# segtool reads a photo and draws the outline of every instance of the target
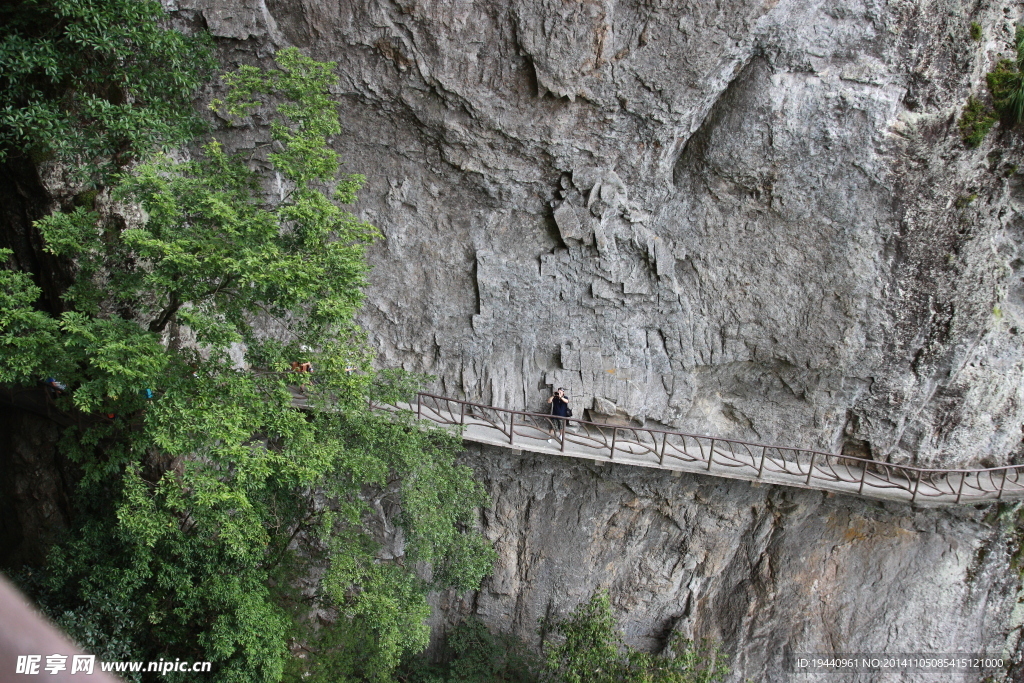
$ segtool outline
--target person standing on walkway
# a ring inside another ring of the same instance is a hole
[[[559,387],[547,401],[551,406],[551,415],[553,415],[551,436],[554,436],[554,429],[562,431],[565,421],[571,414],[568,406],[569,402],[565,394],[564,388]]]

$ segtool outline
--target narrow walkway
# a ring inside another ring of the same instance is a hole
[[[436,424],[462,426],[464,440],[503,447],[584,459],[827,491],[888,501],[907,502],[924,507],[1024,499],[1024,465],[985,469],[927,469],[891,464],[811,450],[774,446],[671,431],[599,424],[570,418],[563,432],[562,423],[547,415],[502,409],[421,392],[416,404],[376,405],[372,407],[388,410],[404,409]]]
[[[670,431],[593,423],[573,418],[561,422],[549,415],[503,409],[421,392],[415,404],[371,405],[380,410],[407,410],[432,423],[461,427],[464,440],[495,446],[591,460],[818,490],[925,506],[972,504],[1024,499],[1024,465],[984,469],[929,469],[891,464],[822,452]],[[12,407],[40,414],[66,426],[80,426],[105,420],[101,415],[67,415],[55,409],[42,387],[0,388],[0,408]],[[295,386],[293,406],[307,409],[308,405],[305,395]]]

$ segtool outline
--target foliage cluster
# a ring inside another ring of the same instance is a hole
[[[367,409],[368,396],[387,402],[408,396],[408,377],[371,371],[372,356],[355,319],[366,274],[365,248],[378,232],[342,207],[353,201],[363,178],[339,173],[339,160],[327,142],[340,128],[330,95],[334,65],[314,62],[293,49],[278,53],[274,70],[246,67],[224,77],[224,97],[214,103],[224,118],[240,124],[253,115],[271,126],[261,159],[230,156],[214,137],[183,160],[155,150],[202,128],[187,104],[209,65],[205,44],[160,28],[160,5],[132,0],[26,0],[5,13],[0,68],[4,89],[0,141],[7,153],[43,150],[79,167],[114,209],[98,212],[90,201],[36,223],[47,250],[76,264],[76,275],[59,316],[36,307],[40,291],[28,273],[0,268],[0,384],[29,385],[51,376],[66,386],[55,407],[80,421],[67,431],[61,447],[81,469],[74,530],[33,581],[43,605],[81,642],[108,659],[189,659],[215,662],[213,681],[279,681],[286,669],[304,680],[387,680],[403,654],[426,646],[427,590],[476,587],[489,569],[494,553],[473,527],[483,490],[455,460],[461,441],[449,432],[425,430],[406,415],[384,417]],[[327,568],[323,578],[299,594],[290,585],[310,562]],[[333,625],[308,625],[311,609],[336,613]],[[379,551],[389,534],[405,547],[399,558]],[[316,381],[289,371],[294,362],[313,363]],[[263,167],[277,180],[271,193],[257,169]],[[297,383],[304,402],[315,410],[294,409]],[[432,564],[430,582],[412,569]]]
[[[979,146],[997,120],[997,116],[990,106],[973,96],[968,99],[959,122],[959,128],[962,139],[967,147],[972,148]]]
[[[668,644],[667,653],[655,655],[624,646],[615,624],[607,592],[599,592],[567,617],[544,624],[545,628],[560,636],[563,640],[556,645],[547,647],[545,668],[547,679],[561,683],[715,683],[724,680],[729,673],[725,655],[715,647],[706,643],[697,644],[677,638]]]
[[[1024,26],[1019,26],[1016,31],[1014,41],[1016,58],[1012,60],[1006,59],[1002,60],[996,65],[995,69],[987,74],[986,78],[995,108],[1010,124],[1015,125],[1024,122]]]
[[[441,663],[430,663],[422,659],[410,660],[397,677],[404,683],[489,683],[496,680],[514,683],[719,683],[730,674],[725,655],[715,646],[705,642],[698,644],[678,638],[673,639],[662,654],[650,654],[623,645],[607,592],[599,592],[566,617],[542,620],[542,632],[546,634],[543,659],[532,656],[527,645],[508,636],[494,636],[478,621],[466,621],[449,633]]]
[[[214,66],[208,39],[193,38],[160,26],[162,12],[157,0],[18,0],[0,5],[0,161],[9,154],[27,153],[35,158],[57,155],[78,165],[86,178],[97,179],[96,171],[110,172],[156,146],[169,147],[194,137],[202,127],[190,105],[194,94],[208,78]]]
[[[1014,41],[1016,60],[1004,59],[999,61],[993,70],[985,76],[992,104],[988,104],[976,97],[969,97],[959,120],[959,130],[966,147],[973,148],[979,146],[997,120],[1001,117],[1005,124],[1012,126],[1024,122],[1024,26],[1019,26],[1016,31]],[[976,22],[971,25],[972,39],[979,40],[981,36],[981,27]]]
[[[973,41],[977,42],[981,40],[983,36],[983,31],[982,27],[980,23],[976,21],[972,21],[969,28],[969,32],[970,36]]]
[[[402,683],[538,683],[543,668],[541,658],[533,653],[527,644],[508,634],[492,634],[482,622],[474,617],[459,624],[446,635],[439,661],[434,661],[422,656],[407,659],[395,678]]]

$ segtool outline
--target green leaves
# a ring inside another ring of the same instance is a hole
[[[0,268],[0,360],[0,383],[21,384],[35,382],[43,372],[61,363],[55,352],[60,332],[58,322],[33,307],[42,292],[31,280],[27,274]],[[0,261],[5,261],[12,255],[10,250],[0,249]]]
[[[11,153],[54,154],[78,164],[84,178],[98,174],[100,181],[113,171],[155,147],[168,148],[188,140],[203,128],[191,110],[191,100],[213,68],[208,37],[191,38],[158,25],[162,12],[159,3],[148,0],[23,0],[0,7],[0,114],[0,160]]]
[[[547,644],[545,648],[547,658],[544,680],[561,683],[720,683],[728,676],[727,658],[714,646],[705,641],[698,644],[675,637],[668,645],[664,654],[655,655],[635,650],[624,645],[617,629],[607,591],[599,591],[565,618],[545,621],[543,626],[561,640],[553,645]]]
[[[53,557],[55,605],[95,641],[96,629],[130,622],[136,630],[139,659],[186,658],[217,662],[213,681],[278,681],[288,655],[284,633],[324,604],[339,614],[332,631],[343,654],[315,650],[318,639],[310,634],[308,674],[329,659],[340,675],[385,681],[405,653],[426,646],[427,590],[477,588],[495,556],[476,528],[476,507],[487,503],[481,487],[455,459],[462,446],[458,435],[423,428],[408,415],[386,416],[367,411],[367,399],[402,400],[418,381],[401,373],[372,373],[372,352],[356,322],[367,271],[365,248],[379,233],[338,204],[354,201],[363,176],[342,173],[329,139],[340,130],[332,88],[334,65],[315,62],[293,49],[278,53],[276,70],[245,67],[224,77],[223,113],[236,118],[258,113],[270,140],[248,157],[230,155],[216,139],[207,140],[185,161],[153,148],[192,127],[181,99],[197,85],[178,60],[187,42],[157,29],[158,5],[137,1],[49,0],[20,10],[56,13],[42,33],[23,20],[5,38],[19,114],[0,120],[0,145],[44,145],[82,163],[123,168],[93,172],[94,179],[115,183],[108,193],[36,223],[48,251],[74,264],[74,282],[63,295],[69,310],[56,319],[33,309],[40,290],[22,273],[0,269],[0,381],[29,383],[52,376],[68,386],[57,407],[80,418],[81,429],[68,430],[63,447],[84,473],[78,532],[89,547],[71,537]],[[317,561],[304,602],[288,617],[275,596],[296,577],[280,577],[279,567]],[[174,101],[181,110],[147,133],[144,126]],[[169,52],[169,72],[160,76],[143,61]],[[15,131],[13,121],[38,105],[42,114]],[[42,141],[67,129],[69,147]],[[313,365],[314,374],[292,372],[293,363]],[[40,54],[16,58],[16,44]],[[432,565],[429,580],[412,569]],[[261,175],[269,164],[274,189]]]
[[[277,169],[302,187],[314,181],[329,182],[335,180],[338,164],[338,155],[321,142],[341,131],[333,100],[324,84],[334,82],[335,63],[319,63],[303,55],[294,47],[277,52],[276,59],[279,69],[267,75],[254,67],[244,66],[224,79],[230,90],[225,100],[215,100],[211,106],[216,109],[222,108],[228,116],[245,117],[257,110],[267,107],[275,108],[279,118],[271,123],[272,139],[279,144],[279,150],[268,157]],[[275,106],[273,100],[278,96],[284,100]]]

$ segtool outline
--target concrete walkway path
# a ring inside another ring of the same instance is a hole
[[[605,462],[818,490],[925,506],[967,504],[1024,499],[1024,465],[976,470],[960,469],[939,470],[903,466],[815,451],[659,430],[598,424],[569,418],[563,437],[561,423],[547,415],[496,408],[429,394],[419,394],[416,403],[373,407],[392,410],[407,410],[432,423],[461,427],[463,440],[514,449]]]

